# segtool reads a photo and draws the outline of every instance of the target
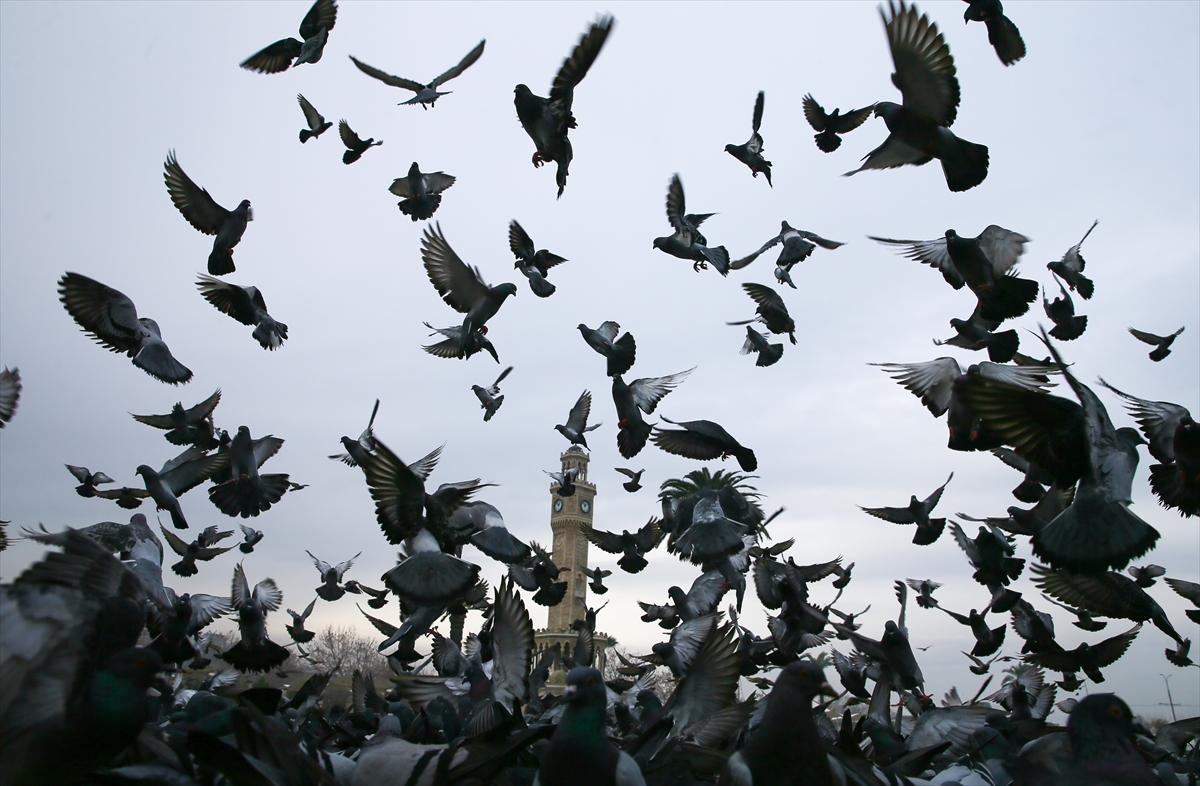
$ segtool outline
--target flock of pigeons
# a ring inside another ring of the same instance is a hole
[[[182,577],[233,548],[251,555],[265,534],[241,523],[242,542],[219,546],[235,532],[210,525],[189,542],[181,496],[207,481],[210,501],[230,518],[254,519],[304,485],[260,469],[284,440],[215,426],[221,390],[192,407],[133,417],[184,450],[161,467],[138,466],[144,488],[109,488],[110,476],[68,464],[78,492],[136,510],[148,496],[173,524],[155,532],[144,515],[59,533],[24,530],[52,550],[0,591],[0,783],[340,784],[759,784],[1182,784],[1200,776],[1200,719],[1192,717],[1148,734],[1118,697],[1102,693],[1057,704],[1070,715],[1065,729],[1046,723],[1060,689],[1073,694],[1121,657],[1147,621],[1171,638],[1165,658],[1177,667],[1191,667],[1190,646],[1149,592],[1164,569],[1130,564],[1153,549],[1160,534],[1128,508],[1141,445],[1149,445],[1151,488],[1162,504],[1185,517],[1200,516],[1200,429],[1184,406],[1117,393],[1141,428],[1115,428],[1100,398],[1072,373],[1056,342],[1076,341],[1088,327],[1071,297],[1093,298],[1079,242],[1050,266],[1059,296],[1042,304],[1054,328],[1040,336],[1041,361],[1022,353],[1018,333],[1002,324],[1026,314],[1042,288],[1013,272],[1028,238],[993,224],[973,239],[953,232],[929,241],[873,238],[937,269],[950,286],[973,294],[973,311],[943,343],[989,355],[965,370],[953,358],[879,365],[947,423],[950,450],[989,451],[1024,475],[1005,517],[958,517],[980,524],[974,537],[952,520],[948,527],[983,590],[966,615],[941,606],[933,579],[896,581],[899,611],[875,640],[838,602],[853,573],[840,557],[810,565],[785,556],[795,540],[769,541],[766,516],[744,475],[702,472],[687,493],[663,487],[660,514],[632,533],[585,529],[586,538],[635,575],[659,545],[700,570],[690,587],[641,605],[644,620],[671,632],[645,656],[614,656],[602,676],[594,640],[598,609],[584,608],[573,646],[535,651],[532,620],[520,590],[547,608],[565,602],[567,583],[547,550],[512,536],[497,508],[473,497],[490,484],[477,479],[429,485],[442,448],[407,464],[373,432],[378,400],[365,430],[331,457],[362,470],[383,536],[402,556],[376,589],[345,578],[358,555],[333,565],[308,552],[321,576],[314,600],[291,617],[286,647],[269,637],[267,616],[283,607],[283,594],[270,577],[251,585],[242,562],[235,565],[230,594],[178,594],[165,582],[163,541],[181,559],[169,568]],[[952,134],[960,92],[949,48],[929,18],[901,0],[881,9],[903,104],[882,102],[840,115],[805,96],[804,112],[826,154],[872,115],[883,119],[890,133],[855,172],[940,161],[950,191],[970,190],[987,176],[988,149]],[[631,460],[650,442],[670,453],[702,461],[732,456],[746,474],[758,469],[756,454],[713,421],[644,420],[691,371],[624,382],[636,359],[636,340],[610,321],[578,328],[611,377],[619,453]],[[229,695],[238,675],[272,672],[292,658],[312,660],[307,620],[318,599],[334,603],[350,592],[376,610],[398,599],[399,626],[368,614],[394,674],[390,691],[379,694],[371,676],[354,672],[351,707],[321,697],[340,665],[325,664],[291,695],[259,685]],[[198,290],[214,307],[249,327],[263,349],[278,350],[289,336],[256,288],[225,281],[252,213],[248,199],[226,210],[186,174],[172,151],[163,171],[169,197],[190,225],[215,239]],[[186,384],[193,373],[172,355],[155,320],[139,316],[129,296],[84,275],[68,271],[58,283],[62,304],[86,334],[163,383]],[[431,285],[462,318],[425,350],[444,359],[498,354],[486,326],[517,286],[488,286],[434,224],[425,226],[420,252]],[[572,162],[573,96],[615,26],[610,15],[589,26],[542,97],[517,84],[514,108],[535,146],[534,167],[553,162],[560,197]],[[968,668],[985,676],[997,661],[1019,661],[996,692],[964,701],[952,690],[939,707],[929,695],[905,621],[910,590],[919,608],[946,612],[974,635]],[[673,176],[665,204],[673,234],[653,240],[656,249],[727,276],[779,245],[774,277],[791,288],[794,265],[839,243],[789,225],[741,260],[707,241],[699,228],[709,214],[687,213],[681,179]],[[319,60],[338,13],[335,0],[316,0],[295,37],[273,43],[241,66],[269,74]],[[1056,641],[1052,617],[1009,586],[1027,567],[1015,554],[1017,537],[1028,537],[1041,564],[1028,566],[1047,602],[1067,609],[1087,632],[1127,619],[1129,630],[1068,651]],[[750,325],[797,343],[785,300],[769,285],[742,285],[756,305],[742,349],[764,367],[780,361],[784,347]],[[412,221],[429,220],[455,178],[413,165],[390,189]],[[915,529],[914,545],[934,544],[948,525],[932,515],[953,475],[925,499],[864,512]],[[483,41],[456,65],[425,84],[350,59],[369,77],[414,93],[405,103],[433,109],[445,86],[484,55]],[[554,295],[548,272],[566,259],[541,248],[512,220],[509,246],[536,297]],[[1021,37],[996,0],[970,0],[965,19],[984,22],[1000,60],[1010,66],[1026,53]],[[725,151],[771,183],[760,127],[766,97],[758,93],[749,141]],[[586,449],[592,400],[585,389],[557,429],[575,450]],[[738,618],[749,584],[771,615],[766,636],[756,635]],[[21,388],[18,372],[0,373],[0,427],[13,416]],[[507,575],[492,588],[463,554],[467,544],[506,567]],[[489,386],[473,386],[486,422],[497,415],[509,366]],[[382,141],[362,140],[343,119],[338,127],[349,165]],[[205,627],[227,614],[239,622],[237,643],[218,649]],[[303,144],[332,127],[302,95]],[[1196,606],[1187,617],[1200,622],[1200,584],[1166,577],[1169,586]],[[1130,329],[1161,362],[1175,339]],[[577,470],[550,473],[559,497],[574,495]],[[809,586],[830,578],[837,595],[827,604],[810,599]],[[1001,655],[1007,628],[1003,614],[1022,643],[1020,657]],[[568,674],[561,696],[545,688],[559,661]],[[611,570],[587,570],[593,592],[604,595]],[[641,471],[620,467],[629,493],[640,491]],[[484,614],[483,628],[466,636],[465,620],[472,609]],[[184,686],[184,674],[207,669],[203,684]],[[1052,380],[1064,380],[1073,397],[1051,395]],[[831,688],[824,664],[831,663],[844,690]],[[742,679],[758,690],[739,701]],[[433,627],[449,619],[449,637]]]

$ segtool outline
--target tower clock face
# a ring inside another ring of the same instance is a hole
[[[591,508],[591,503],[587,500],[582,500],[580,503],[580,508],[583,513],[589,513]]]
[[[561,512],[564,505],[563,500],[560,498],[554,501],[553,507],[555,512]]]

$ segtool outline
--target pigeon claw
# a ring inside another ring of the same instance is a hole
[[[539,168],[547,162],[553,159],[548,154],[539,149],[532,155],[532,162],[535,168]]]

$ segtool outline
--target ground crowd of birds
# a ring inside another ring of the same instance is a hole
[[[742,472],[700,470],[662,484],[653,516],[633,532],[583,528],[587,539],[628,574],[639,574],[659,547],[699,570],[693,583],[641,601],[642,620],[670,632],[644,656],[611,651],[604,675],[595,640],[599,608],[581,607],[573,645],[536,651],[530,607],[575,603],[550,552],[510,533],[482,478],[430,484],[443,447],[407,463],[375,431],[378,399],[363,431],[330,457],[362,472],[384,541],[401,556],[371,587],[347,577],[361,553],[334,564],[306,550],[320,576],[314,598],[297,614],[271,577],[252,583],[254,550],[274,535],[247,524],[191,532],[181,499],[203,483],[214,507],[232,519],[257,519],[304,488],[287,474],[260,471],[285,440],[216,426],[221,389],[193,406],[134,417],[183,451],[160,467],[138,465],[143,488],[121,486],[103,471],[67,464],[78,494],[137,511],[148,497],[171,521],[154,529],[145,514],[61,533],[26,526],[19,534],[49,547],[43,558],[0,589],[0,783],[319,784],[798,784],[1195,784],[1200,773],[1200,717],[1177,721],[1151,735],[1110,692],[1056,703],[1070,717],[1065,728],[1047,722],[1059,696],[1099,682],[1149,621],[1166,637],[1165,659],[1176,668],[1194,667],[1190,646],[1149,591],[1166,572],[1154,564],[1132,565],[1153,551],[1160,534],[1128,507],[1143,445],[1153,458],[1148,481],[1158,501],[1188,525],[1200,514],[1200,427],[1182,405],[1137,397],[1103,381],[1141,428],[1116,428],[1098,394],[1073,373],[1064,347],[1087,332],[1071,293],[1088,303],[1105,285],[1086,276],[1082,247],[1099,222],[1049,267],[1056,293],[1015,272],[1028,237],[998,226],[923,241],[872,236],[881,246],[936,269],[972,311],[941,344],[988,354],[964,370],[954,358],[876,364],[946,422],[948,450],[989,451],[1023,476],[1005,516],[956,516],[978,525],[975,533],[935,512],[954,474],[922,500],[862,500],[865,514],[914,529],[915,546],[935,544],[948,528],[980,589],[945,608],[932,578],[895,581],[896,610],[881,627],[838,605],[855,565],[839,555],[808,565],[787,554],[796,540],[771,540],[761,495],[749,482],[759,465],[755,452],[711,419],[646,421],[694,369],[625,381],[637,360],[637,341],[614,321],[577,327],[611,378],[616,443],[621,457],[633,460],[648,444],[698,462],[732,457]],[[989,149],[953,134],[960,89],[953,58],[937,26],[914,6],[893,0],[879,9],[902,98],[840,113],[805,95],[803,108],[820,152],[834,154],[844,135],[878,117],[888,135],[850,174],[939,161],[951,192],[973,189],[988,177]],[[681,176],[665,176],[669,235],[653,239],[653,248],[725,277],[778,247],[773,286],[742,283],[754,306],[741,351],[763,368],[779,362],[797,330],[784,297],[809,255],[844,245],[783,221],[779,233],[739,259],[700,232],[710,213],[688,213]],[[231,283],[235,250],[253,217],[248,198],[228,210],[192,179],[171,150],[163,174],[168,198],[193,228],[215,238],[198,291],[216,309],[247,326],[263,349],[284,351],[289,328],[270,314],[260,289]],[[366,612],[393,673],[389,691],[355,671],[350,707],[324,694],[341,664],[324,663],[292,694],[260,685],[229,692],[239,673],[254,677],[311,657],[307,621],[318,601],[337,603],[350,593],[377,611],[397,599],[398,625]],[[501,353],[487,324],[520,288],[510,282],[491,286],[450,245],[459,228],[426,223],[418,252],[430,284],[457,315],[424,350],[447,361]],[[193,373],[169,351],[161,328],[120,291],[76,271],[58,280],[61,304],[89,337],[163,383],[185,385]],[[513,90],[516,116],[534,144],[533,167],[554,163],[557,195],[563,196],[573,158],[574,95],[617,27],[611,15],[589,23],[541,98],[522,83]],[[910,591],[921,613],[942,612],[969,629],[975,641],[964,665],[982,677],[998,662],[1016,662],[991,694],[929,696],[906,621]],[[241,63],[261,75],[318,63],[337,20],[336,0],[316,0],[298,30]],[[413,165],[389,189],[411,221],[430,221],[457,178]],[[362,74],[414,94],[402,103],[435,111],[446,86],[486,55],[484,41],[428,84],[395,76],[351,56]],[[553,297],[552,269],[569,260],[538,246],[517,220],[510,221],[509,246],[535,297]],[[1005,67],[1025,57],[1025,44],[997,0],[970,0],[964,19],[985,23],[989,41]],[[176,594],[163,567],[187,578],[236,547],[230,592]],[[1123,619],[1131,628],[1069,650],[1060,645],[1043,602],[1066,609],[1088,633]],[[756,93],[749,140],[724,149],[773,188],[761,133],[766,95]],[[593,422],[591,390],[582,390],[556,429],[579,452],[604,422]],[[485,421],[501,418],[508,367],[472,387]],[[332,124],[302,94],[300,142],[318,144]],[[22,384],[17,370],[0,373],[0,428],[14,417]],[[338,123],[347,166],[383,141],[358,136],[344,119]],[[1003,323],[1026,316],[1039,297],[1052,329],[1024,337]],[[765,636],[752,631],[740,614],[749,587],[770,614]],[[1187,618],[1200,623],[1200,583],[1168,576],[1163,582],[1194,605]],[[237,642],[218,650],[206,626],[227,615],[238,622]],[[1165,337],[1129,328],[1163,362],[1183,328]],[[490,587],[466,546],[505,566],[506,576]],[[580,472],[548,471],[559,497],[574,496]],[[591,592],[603,596],[614,570],[586,569]],[[1010,586],[1028,568],[1043,598],[1029,598]],[[288,645],[272,640],[267,620],[284,608]],[[639,493],[643,470],[621,467],[625,493]],[[1017,538],[1028,538],[1040,565],[1015,557]],[[1002,655],[1009,626],[1019,638],[1020,654]],[[559,667],[566,673],[562,695],[545,687]],[[483,612],[482,628],[467,633],[468,612]],[[666,695],[653,689],[661,668],[670,672]],[[200,685],[183,678],[217,663]],[[832,599],[809,593],[828,578]]]

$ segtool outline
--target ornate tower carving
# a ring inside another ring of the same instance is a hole
[[[575,482],[576,491],[573,496],[563,497],[556,494],[557,482],[551,485],[552,560],[560,569],[559,581],[566,581],[568,586],[566,595],[561,603],[548,610],[547,630],[553,632],[570,632],[572,622],[584,618],[587,598],[587,579],[581,569],[588,566],[588,542],[580,530],[583,524],[592,525],[596,487],[587,481],[588,454],[579,447],[572,444],[560,457],[563,472],[572,468],[580,470]]]

